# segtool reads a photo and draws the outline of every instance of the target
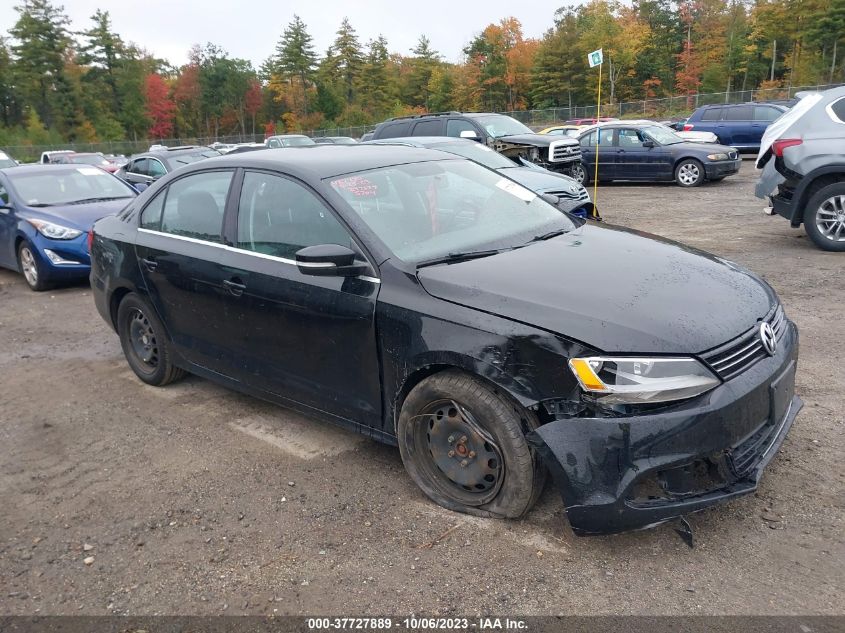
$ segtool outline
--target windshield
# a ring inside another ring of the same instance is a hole
[[[642,130],[661,145],[670,145],[685,142],[684,139],[679,136],[669,128],[661,126],[646,126]]]
[[[487,115],[485,116],[474,117],[474,120],[481,124],[492,137],[498,137],[523,134],[535,134],[532,130],[515,119],[504,115]]]
[[[208,149],[200,152],[180,155],[169,158],[169,163],[178,167],[184,165],[200,161],[206,158],[210,158],[216,156],[220,156],[221,153],[212,149]]]
[[[76,164],[85,164],[98,166],[101,165],[109,165],[109,163],[102,154],[89,154],[87,155],[74,155],[69,158],[69,162]]]
[[[17,165],[17,164],[14,160],[7,158],[0,158],[0,169],[4,168],[13,167]]]
[[[34,171],[10,170],[6,176],[26,206],[49,206],[67,204],[82,200],[101,199],[130,198],[136,195],[135,191],[121,180],[96,167],[77,167],[64,170],[46,170],[42,172]]]
[[[400,260],[413,263],[453,254],[489,249],[505,249],[523,245],[536,236],[555,230],[571,230],[575,226],[568,217],[524,187],[469,160],[457,159],[390,166],[329,179],[332,187]]]
[[[482,165],[491,169],[513,168],[517,166],[514,162],[488,147],[473,141],[462,142],[435,144],[429,146],[430,148],[439,150],[467,158]]]

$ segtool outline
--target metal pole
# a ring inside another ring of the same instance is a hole
[[[602,68],[603,64],[599,64],[599,72],[597,96],[596,129],[595,169],[594,170],[594,189],[593,202],[594,208],[598,208],[597,203],[598,166],[599,162],[599,145],[601,128],[600,127],[600,113],[601,91],[601,82]]]

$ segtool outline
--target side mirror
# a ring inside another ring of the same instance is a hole
[[[356,260],[357,254],[351,248],[336,244],[323,244],[301,248],[295,255],[298,269],[302,274],[316,276],[354,277],[365,273],[368,269],[368,264]]]
[[[642,146],[645,148],[653,148],[656,146],[655,145],[654,141],[650,140],[644,140]]]
[[[475,131],[471,130],[464,130],[460,132],[460,138],[475,140],[479,140],[479,136]]]

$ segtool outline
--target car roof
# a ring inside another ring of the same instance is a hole
[[[96,166],[73,164],[47,164],[33,163],[31,164],[22,164],[13,168],[15,174],[24,174],[34,172],[40,173],[59,172],[66,172],[73,171],[86,167],[98,169]],[[109,173],[104,171],[102,173]]]
[[[319,180],[345,174],[395,165],[438,160],[460,160],[457,156],[433,150],[402,145],[359,144],[355,145],[341,145],[317,144],[311,146],[271,149],[210,158],[180,169],[179,173],[216,167],[237,167],[263,169],[281,168],[287,173],[306,179],[315,179]]]
[[[306,135],[302,134],[283,134],[279,135],[273,135],[266,138],[311,138]]]
[[[194,154],[209,150],[216,151],[212,148],[207,146],[190,146],[188,147],[181,147],[166,149],[158,149],[140,153],[132,156],[132,159],[140,158],[149,156],[159,158],[163,158],[187,154]]]
[[[367,144],[378,144],[383,145],[388,144],[403,145],[417,147],[427,147],[435,145],[454,144],[478,144],[478,142],[473,140],[461,138],[444,136],[413,136],[411,137],[398,137],[368,141]]]

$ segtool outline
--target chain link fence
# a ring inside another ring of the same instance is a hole
[[[699,106],[723,103],[742,103],[754,101],[788,101],[803,91],[817,91],[842,86],[843,84],[822,85],[696,94],[601,105],[601,116],[627,118],[671,119],[686,117]],[[90,143],[76,142],[53,145],[31,145],[9,146],[4,149],[21,162],[39,161],[42,151],[59,150],[70,150],[78,152],[100,152],[104,154],[122,154],[127,156],[148,150],[152,144],[162,144],[170,147],[184,145],[210,145],[216,142],[226,144],[264,142],[264,133],[210,137],[188,137],[157,140],[127,140]],[[597,106],[593,105],[550,108],[546,109],[503,112],[529,126],[536,128],[549,126],[572,119],[596,117]],[[357,138],[374,129],[376,123],[365,126],[341,127],[299,131],[312,137],[337,136],[347,136]]]

